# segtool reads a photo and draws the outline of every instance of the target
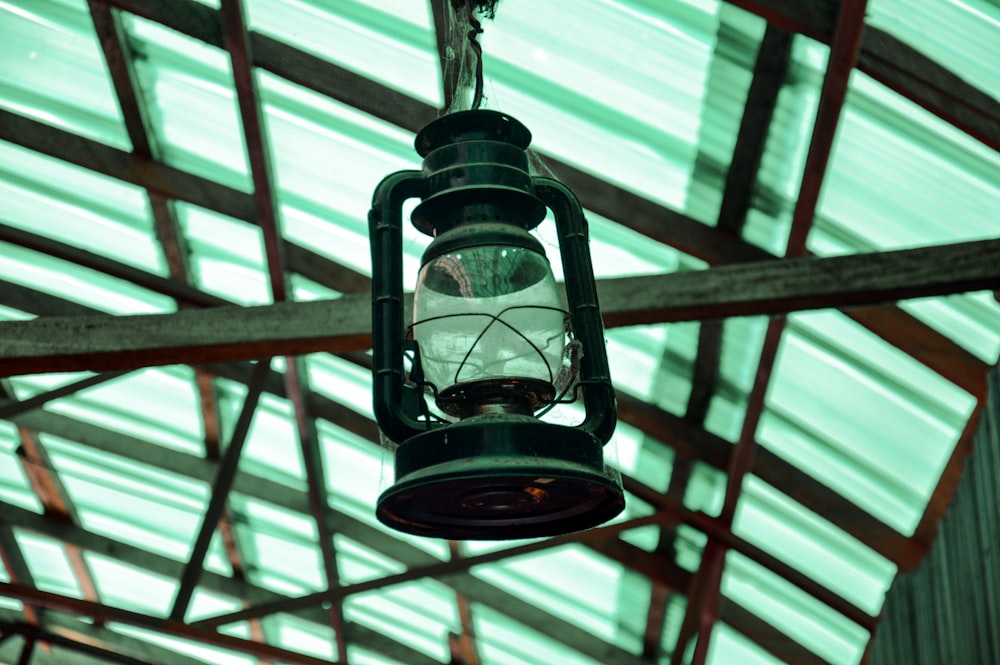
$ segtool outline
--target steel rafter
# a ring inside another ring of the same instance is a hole
[[[68,159],[90,167],[95,159],[99,169],[105,169],[147,188],[161,239],[176,235],[176,225],[171,226],[171,198],[196,199],[251,215],[249,220],[262,226],[268,247],[269,265],[276,300],[283,300],[285,268],[296,271],[295,264],[310,265],[317,255],[283,241],[274,214],[274,195],[258,96],[253,87],[253,66],[275,67],[279,75],[303,84],[320,88],[326,94],[336,97],[346,94],[356,105],[398,123],[411,124],[426,110],[399,93],[370,96],[381,89],[378,85],[335,67],[269,38],[247,32],[244,21],[239,16],[240,2],[224,3],[221,13],[196,4],[186,5],[173,16],[165,16],[162,6],[149,0],[122,0],[115,3],[143,15],[160,16],[152,19],[168,24],[177,23],[197,33],[198,37],[208,42],[227,46],[231,54],[244,128],[250,127],[246,136],[255,188],[252,202],[247,203],[248,196],[225,191],[215,184],[166,167],[156,161],[154,144],[146,135],[147,145],[143,143],[142,103],[138,103],[126,111],[130,93],[115,80],[127,127],[135,148],[132,154],[111,152],[78,141],[72,144],[83,150],[71,154],[50,135],[41,144],[44,150],[69,155]],[[850,64],[831,62],[828,80],[835,67],[842,74],[851,70],[857,62],[859,68],[933,111],[988,145],[999,147],[997,103],[967,86],[949,88],[955,77],[935,64],[920,59],[909,48],[881,32],[870,28],[862,36],[863,10],[852,19],[850,31],[841,26],[833,31],[836,3],[831,2],[799,3],[770,0],[762,2],[738,2],[734,3],[759,12],[785,27],[827,40],[833,35],[835,56],[847,52],[842,40],[850,41],[852,29],[856,32]],[[717,553],[733,547],[749,556],[778,572],[816,595],[823,596],[824,590],[809,586],[809,580],[781,567],[781,561],[770,561],[764,553],[756,552],[733,536],[731,530],[731,513],[739,493],[739,479],[746,473],[756,473],[769,482],[765,474],[769,468],[775,479],[780,478],[783,461],[775,457],[762,465],[763,450],[755,450],[754,432],[766,389],[768,374],[780,341],[782,323],[775,323],[769,330],[757,383],[751,397],[744,433],[732,454],[727,449],[716,464],[729,469],[729,486],[722,519],[688,511],[672,502],[676,497],[655,497],[649,488],[644,488],[631,481],[631,489],[663,510],[673,510],[682,520],[710,534],[710,543],[720,543],[715,554],[707,552],[705,559],[721,560]],[[642,232],[653,237],[669,237],[668,242],[694,249],[693,254],[707,258],[712,263],[729,262],[743,257],[768,258],[759,251],[732,238],[739,230],[725,227],[720,219],[720,229],[710,229],[616,189],[567,165],[555,163],[553,169],[568,181],[576,180],[586,184],[585,194],[601,205],[611,207],[621,203],[616,218],[631,206],[646,211],[648,224]],[[982,364],[968,354],[957,353],[955,345],[896,309],[869,308],[849,311],[848,315],[979,397],[981,405],[985,388],[981,380]],[[329,533],[324,537],[323,528],[334,518],[323,507],[329,508],[324,492],[322,462],[315,447],[316,435],[311,415],[322,398],[311,393],[303,381],[304,369],[298,360],[289,358],[290,363],[283,390],[295,407],[300,442],[306,457],[311,490],[317,481],[323,488],[316,496],[310,495],[312,511],[320,528],[321,542],[332,543]],[[897,538],[891,529],[884,529],[873,540],[884,547],[889,546],[901,561],[917,561],[932,538],[937,523],[952,493],[963,461],[969,450],[969,438],[975,429],[979,412],[976,408],[934,494],[914,538]],[[706,601],[700,618],[707,629],[716,616],[741,628],[760,643],[773,643],[783,637],[742,609],[718,596],[718,579],[721,574],[721,566],[716,574],[703,576],[698,585],[702,590],[696,596]],[[819,187],[829,149],[828,143],[824,155],[820,144],[815,158],[811,147],[807,173],[800,196],[787,255],[802,255]],[[630,560],[629,566],[655,578],[659,561],[652,555],[635,550],[617,538],[601,542],[595,550],[620,561]],[[812,483],[812,488],[799,495],[813,497],[807,507],[832,504],[852,515],[849,520],[871,518],[853,506],[860,515],[851,514],[852,505],[834,493]],[[107,20],[114,15],[102,0],[91,0],[91,10],[106,53],[117,43],[121,47],[120,38],[108,41],[115,28]],[[821,143],[831,138],[842,98],[831,103],[824,83],[824,98],[820,106],[820,114],[833,113],[825,120],[818,120],[813,141]],[[174,281],[182,282],[186,279],[178,261],[183,256],[182,239],[163,241]],[[715,373],[710,356],[718,356],[717,337],[706,337],[701,377],[712,377]],[[696,416],[704,404],[703,396],[712,392],[710,378],[698,382],[701,390],[693,397],[689,415]],[[875,619],[848,605],[840,605],[840,611],[869,629]],[[789,640],[783,646],[792,662],[810,662],[808,653]],[[334,565],[332,576],[336,575],[334,552],[324,551],[328,582],[332,591],[335,581],[331,578],[330,563]],[[199,370],[199,386],[205,403],[206,388],[211,388],[210,372]],[[663,214],[673,215],[680,229],[663,233]],[[121,64],[115,64],[113,53],[107,57],[112,78],[121,77]],[[29,660],[36,636],[26,636],[28,640],[21,660]],[[336,74],[329,78],[307,75],[315,64],[323,72]],[[695,662],[702,658],[707,640],[698,639]],[[374,425],[361,417],[354,426],[369,432]],[[192,27],[192,18],[210,16],[211,20],[199,27]],[[750,151],[750,141],[741,137],[737,153]],[[841,9],[840,21],[846,22],[845,13],[853,10],[849,0]],[[364,276],[358,276],[356,292],[362,292],[366,285]],[[206,433],[211,425],[210,408],[205,407]],[[727,185],[727,197],[734,196],[737,185]],[[334,618],[338,641],[344,631]],[[174,284],[160,282],[158,288],[174,289]],[[38,240],[22,236],[20,241],[38,244]],[[327,400],[323,408],[341,412]],[[643,218],[640,214],[634,228],[643,228]],[[119,54],[120,61],[127,67],[129,58]],[[445,0],[431,0],[440,10]],[[344,659],[344,645],[339,643],[340,659]],[[963,95],[967,98],[960,105],[954,101]],[[930,338],[930,351],[921,342]],[[0,135],[3,131],[4,117],[0,117]],[[655,224],[651,221],[656,214],[662,216]],[[931,75],[922,77],[920,70],[929,71]],[[194,190],[185,191],[185,185],[194,185]],[[31,596],[30,589],[17,591]],[[818,173],[808,173],[819,164]],[[74,388],[68,387],[63,394],[69,394]],[[284,251],[288,262],[279,257]],[[105,261],[104,268],[115,269]],[[405,109],[415,112],[407,117]],[[265,219],[255,216],[263,211]],[[16,136],[18,130],[7,130]],[[33,415],[21,413],[18,418]],[[310,454],[314,461],[310,470]],[[15,123],[23,120],[13,116]],[[838,603],[835,595],[830,602]],[[846,74],[842,82],[846,88]],[[57,604],[62,601],[48,600]]]
[[[861,44],[867,0],[843,0],[839,12],[836,30],[818,107],[786,250],[786,257],[803,256],[806,251],[806,238],[812,225],[849,81]],[[727,468],[727,484],[720,520],[731,528],[745,477],[751,468],[756,447],[756,433],[786,320],[782,317],[769,320],[754,383],[749,396],[743,426]],[[725,562],[726,548],[716,541],[709,540],[694,582],[700,593],[691,597],[671,660],[671,665],[680,665],[688,642],[697,633],[692,665],[702,665],[706,661],[713,626],[719,614],[722,575]]]
[[[865,512],[767,450],[760,448],[754,462],[753,472],[813,511],[826,515],[830,520],[903,568],[912,568],[918,561],[927,543],[916,542],[897,534]],[[667,440],[681,459],[700,460],[716,468],[723,469],[727,466],[731,445],[678,417],[620,391],[619,398],[619,417],[661,441]],[[327,400],[318,415],[338,424],[371,441],[377,441],[378,435],[374,422],[348,408]],[[224,376],[247,383],[249,374],[234,373],[232,366],[220,366],[213,372],[221,372]],[[268,384],[269,391],[285,395],[279,379]],[[42,294],[33,293],[32,304],[39,304]],[[8,283],[2,292],[9,296],[14,287]],[[310,406],[316,410],[318,400],[314,397]],[[986,371],[984,363],[977,373],[982,376]],[[69,307],[68,301],[58,301]]]
[[[996,288],[1000,277],[1000,238],[912,249],[828,257],[809,257],[722,266],[705,270],[599,280],[597,285],[606,327],[755,315],[773,315],[815,309],[892,302],[902,299]],[[164,314],[55,318],[0,323],[5,344],[0,350],[0,377],[27,372],[90,370],[96,371],[178,363],[201,364],[215,361],[248,360],[273,354],[298,355],[321,351],[349,352],[370,349],[370,301],[364,295],[347,294],[335,300],[279,303],[249,307],[221,307]],[[980,395],[985,385],[981,376],[973,377]],[[961,359],[972,354],[958,352],[950,357]]]
[[[199,629],[180,622],[156,617],[99,603],[43,591],[22,585],[0,581],[0,595],[54,610],[90,617],[102,622],[117,622],[208,645],[256,656],[261,656],[278,661],[302,665],[332,665],[329,661],[265,644]]]
[[[729,165],[716,225],[717,230],[737,236],[741,234],[751,203],[760,163],[763,156],[774,110],[789,67],[791,50],[792,34],[769,24],[761,40],[732,159]],[[702,427],[718,384],[724,332],[724,320],[701,321],[690,392],[684,419]],[[661,651],[663,620],[667,599],[653,588],[650,603],[650,613],[647,624],[644,652],[653,656]],[[692,467],[691,461],[678,455],[672,467],[667,495],[682,502]],[[674,530],[662,529],[658,549],[674,549]]]

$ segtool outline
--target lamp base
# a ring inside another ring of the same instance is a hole
[[[501,540],[559,535],[596,526],[621,513],[625,504],[619,473],[604,466],[602,444],[593,436],[576,428],[551,424],[528,417],[490,415],[471,418],[414,436],[401,444],[396,452],[396,482],[379,497],[376,515],[381,522],[397,530],[416,535],[461,540]]]

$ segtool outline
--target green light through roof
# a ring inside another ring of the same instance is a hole
[[[838,313],[818,312],[794,315],[784,337],[758,435],[760,442],[904,533],[911,533],[974,404],[974,398]]]
[[[734,532],[803,572],[872,615],[878,615],[882,607],[884,595],[896,572],[895,566],[816,514],[809,511],[754,476],[747,476],[744,485],[744,496],[740,503],[734,525]]]
[[[1000,89],[1000,66],[996,46],[996,36],[1000,26],[1000,7],[989,0],[925,0],[921,2],[911,2],[904,0],[872,0],[868,6],[867,20],[873,25],[883,29],[914,46],[923,54],[932,58],[974,85],[996,97]]]
[[[43,3],[0,2],[0,30],[5,36],[0,42],[0,105],[25,115],[122,149],[131,148],[85,1],[81,0],[51,0]]]
[[[715,1],[583,0],[572,5],[504,0],[496,22],[484,25],[487,106],[510,112],[531,127],[537,149],[711,226],[715,220],[764,20]],[[900,532],[912,532],[976,400],[836,311],[791,316],[757,433],[757,441]],[[38,434],[91,536],[179,568],[192,547],[216,467],[206,449],[200,397],[191,367],[139,370],[16,418]],[[347,645],[351,663],[411,663],[390,642],[425,662],[448,661],[448,634],[461,631],[455,589],[495,589],[472,601],[472,619],[484,665],[603,663],[603,655],[565,647],[554,632],[503,604],[511,596],[628,653],[639,654],[650,600],[649,581],[585,547],[564,547],[461,573],[452,579],[408,583],[352,597],[345,606],[356,632],[385,637]],[[855,73],[809,248],[825,255],[995,236],[1000,162],[996,153],[864,75]],[[374,185],[388,172],[419,166],[409,131],[257,69],[281,221],[290,242],[370,275],[366,215]],[[159,159],[171,166],[237,190],[246,202],[251,185],[228,52],[124,11],[123,23]],[[128,152],[130,145],[86,1],[0,1],[0,108]],[[318,354],[305,359],[316,397],[340,424],[317,421],[342,583],[358,582],[449,559],[448,543],[391,534],[371,515],[376,495],[389,483],[388,456],[372,435],[369,373],[344,359]],[[291,405],[270,393],[261,400],[228,505],[251,593],[299,594],[326,587]],[[31,232],[158,275],[168,275],[145,190],[7,143],[0,143],[0,226]],[[433,20],[427,1],[246,0],[252,29],[436,107],[442,101]],[[878,611],[895,566],[775,488],[748,477],[735,532],[873,613]],[[797,36],[786,84],[780,94],[743,238],[776,254],[784,250],[829,48]],[[870,22],[912,43],[997,97],[996,8],[983,0],[914,3],[872,0]],[[730,553],[723,593],[834,665],[858,663],[868,638],[864,631],[749,561]],[[259,227],[188,203],[174,202],[196,286],[242,305],[271,302]],[[681,417],[686,413],[698,347],[697,322],[608,329],[613,378],[621,390]],[[7,282],[115,314],[176,310],[175,300],[9,243],[0,243],[0,271]],[[726,320],[718,385],[703,427],[730,442],[740,433],[759,358],[765,318]],[[901,303],[902,307],[991,364],[1000,352],[1000,308],[990,292]],[[703,263],[610,220],[590,214],[591,241],[598,277],[701,269]],[[160,573],[87,552],[103,601],[163,615],[176,585]],[[644,484],[665,492],[676,458],[669,445],[622,423],[616,438],[618,466]],[[0,497],[20,520],[44,510],[24,472],[15,424],[0,422]],[[61,544],[18,527],[15,532],[41,589],[83,595]],[[311,616],[275,615],[260,624],[269,642],[332,659],[334,632]],[[696,462],[683,496],[686,507],[717,516],[725,490],[724,471]],[[710,663],[768,665],[777,661],[730,627],[715,627]],[[253,659],[109,624],[115,630],[222,665],[250,664]],[[244,384],[215,377],[223,451],[248,391]],[[697,571],[706,534],[683,524],[676,532],[676,564]],[[10,385],[21,400],[86,375],[16,376]],[[242,604],[205,586],[196,589],[189,616],[208,616]],[[687,604],[679,595],[668,599],[663,646],[671,649]],[[216,533],[205,565],[216,581],[235,573]],[[289,277],[297,298],[336,297],[329,288],[298,274]],[[650,527],[625,532],[622,539],[652,555],[660,533]],[[404,245],[407,280],[428,240],[408,229]],[[20,301],[0,306],[0,319],[30,317]],[[649,514],[654,508],[629,494],[628,517]],[[489,542],[462,547],[467,556],[512,546]],[[552,231],[541,228],[541,240],[554,259]],[[249,637],[250,625],[240,622],[225,632]]]
[[[726,553],[726,563],[722,580],[723,594],[750,609],[761,618],[833,665],[845,665],[857,663],[864,649],[868,636],[865,630],[779,577],[732,550]]]
[[[241,126],[238,116],[230,62],[226,52],[142,18],[127,15],[125,26],[133,45],[142,55],[135,63],[136,77],[147,99],[152,132],[159,146],[163,161],[172,166],[244,191],[250,190],[250,179]]]
[[[312,0],[251,0],[247,3],[250,27],[256,31],[296,45],[301,49],[360,73],[435,106],[441,103],[441,86],[433,24],[428,3],[400,1],[376,2],[369,0],[342,0],[333,5]]]

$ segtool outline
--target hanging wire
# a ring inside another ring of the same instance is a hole
[[[482,47],[477,37],[484,32],[480,18],[494,19],[499,0],[452,0],[447,7],[444,57],[445,101],[444,113],[480,108],[484,101],[484,83]]]
[[[483,66],[482,49],[481,45],[478,41],[478,35],[484,32],[480,22],[475,16],[475,12],[472,6],[472,0],[467,0],[468,16],[470,28],[467,34],[470,46],[474,53],[476,58],[475,73],[475,83],[474,94],[471,108],[474,110],[479,110],[483,97]]]

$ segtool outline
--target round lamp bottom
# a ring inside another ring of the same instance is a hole
[[[624,496],[618,474],[604,466],[602,444],[593,436],[580,430],[520,417],[483,416],[423,433],[401,444],[396,453],[396,483],[379,497],[376,517],[390,527],[410,534],[459,540],[501,540],[559,535],[596,526],[619,514],[624,509]]]

